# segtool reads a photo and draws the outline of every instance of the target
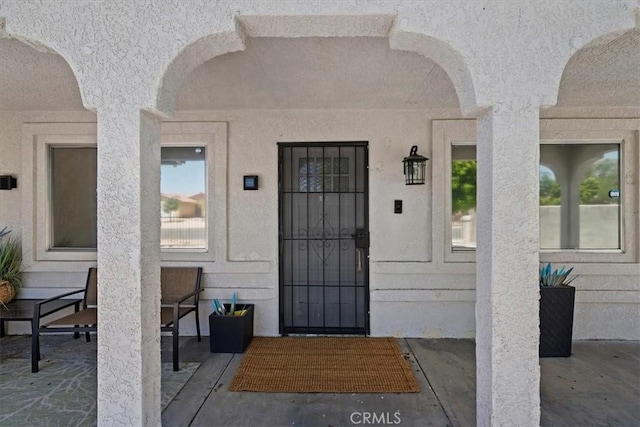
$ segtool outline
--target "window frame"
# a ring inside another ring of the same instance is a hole
[[[89,262],[97,262],[97,250],[76,248],[72,249],[51,248],[51,210],[50,166],[49,151],[50,147],[97,147],[97,123],[33,123],[23,125],[23,142],[22,169],[28,172],[22,182],[23,194],[22,210],[23,214],[22,232],[24,239],[23,257],[25,265],[32,271],[61,265],[57,261],[67,261],[66,265],[75,269]],[[226,220],[227,200],[226,196],[227,176],[226,172],[227,152],[227,124],[222,122],[197,122],[181,123],[170,122],[161,124],[161,146],[205,146],[206,164],[206,173],[205,177],[207,242],[206,249],[198,248],[171,248],[161,249],[160,254],[161,261],[196,262],[223,260],[227,243]],[[34,268],[38,263],[43,265]]]
[[[558,140],[548,139],[540,140],[540,149],[544,145],[607,145],[616,146],[619,151],[619,174],[621,195],[619,206],[619,248],[612,248],[590,249],[586,248],[580,249],[545,248],[540,250],[542,254],[549,253],[560,253],[565,254],[569,252],[582,253],[608,253],[615,254],[624,252],[625,244],[625,220],[624,211],[625,205],[624,200],[626,191],[621,190],[624,185],[622,178],[623,176],[624,160],[624,149],[623,144],[624,140],[612,139],[591,139],[587,140],[579,139],[568,139]]]
[[[215,187],[215,175],[214,170],[215,142],[213,135],[209,134],[187,133],[179,132],[173,133],[163,132],[161,136],[161,148],[166,147],[192,147],[201,146],[205,147],[205,217],[206,237],[205,248],[161,248],[161,261],[208,261],[213,259],[210,255],[215,247],[214,229],[212,219],[215,207],[214,201],[215,197],[210,193]]]
[[[45,208],[45,219],[46,223],[39,228],[45,232],[44,238],[46,250],[52,252],[67,252],[71,253],[86,252],[96,252],[98,248],[80,247],[64,247],[60,246],[56,247],[53,245],[54,235],[54,229],[53,225],[54,219],[53,211],[54,203],[54,189],[52,163],[52,156],[53,149],[89,148],[96,150],[97,148],[95,144],[89,141],[89,137],[86,142],[76,141],[77,142],[64,141],[48,142],[46,137],[44,138],[44,164],[45,172],[44,181],[46,182],[44,189],[46,201],[44,204]],[[96,233],[97,231],[97,222],[96,225]],[[96,174],[97,172],[97,164],[96,166]]]
[[[97,257],[97,248],[74,248],[70,249],[52,248],[51,209],[51,167],[49,154],[51,147],[68,148],[97,148],[96,142],[95,125],[91,124],[84,124],[77,126],[67,126],[56,124],[54,129],[50,129],[51,133],[34,134],[32,141],[36,157],[35,168],[35,210],[34,235],[32,239],[35,247],[35,256],[32,261],[44,260],[49,261],[95,261]],[[33,216],[25,212],[25,218]],[[27,224],[22,230],[27,230],[30,228]]]
[[[620,144],[620,205],[620,249],[549,249],[539,250],[541,262],[589,263],[638,263],[639,246],[638,223],[638,174],[640,159],[638,144],[640,125],[639,119],[540,119],[540,144],[565,143],[613,143]],[[442,249],[444,261],[455,263],[465,262],[475,263],[476,250],[453,251],[451,241],[451,146],[460,143],[476,143],[476,120],[433,120],[433,158],[434,164],[442,163],[444,167],[437,174],[434,167],[433,186],[433,206],[443,206],[439,216],[434,214],[434,218],[441,218],[443,245]],[[434,223],[434,241],[439,230]]]
[[[452,184],[451,180],[452,172],[452,148],[454,145],[461,146],[476,146],[475,140],[461,139],[463,140],[451,140],[445,151],[445,194],[447,195],[444,206],[445,212],[449,212],[448,222],[445,228],[445,244],[449,248],[445,255],[445,262],[475,262],[476,249],[461,249],[454,251],[452,243],[453,234],[452,229],[452,220],[451,216],[453,200],[451,196],[452,192]],[[476,148],[476,163],[477,161],[477,146]]]

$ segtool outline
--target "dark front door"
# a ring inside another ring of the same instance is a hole
[[[341,334],[367,334],[369,322],[368,252],[369,248],[368,211],[368,145],[363,143],[279,143],[279,224],[280,246],[279,255],[280,333]]]

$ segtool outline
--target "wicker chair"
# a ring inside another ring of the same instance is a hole
[[[85,333],[87,342],[90,341],[90,332],[97,332],[97,268],[89,268],[85,289],[70,292],[50,298],[35,304],[32,328],[32,372],[38,372],[40,356],[40,334],[47,333],[73,332],[76,339],[81,332]],[[200,325],[198,310],[199,298],[201,290],[202,267],[191,267],[185,268],[171,267],[161,269],[161,331],[171,331],[173,338],[173,371],[179,371],[179,320],[193,311],[195,315],[198,341],[201,341]],[[41,318],[42,306],[52,301],[71,296],[80,293],[84,293],[82,307],[78,312],[50,321],[42,322]]]

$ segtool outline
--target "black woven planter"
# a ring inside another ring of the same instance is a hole
[[[540,338],[539,357],[569,357],[571,354],[572,342],[572,332],[575,297],[575,288],[571,286],[561,286],[557,287],[540,287]]]

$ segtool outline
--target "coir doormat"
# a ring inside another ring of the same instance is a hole
[[[230,391],[280,392],[303,393],[415,393],[421,390],[395,339],[390,338],[340,337],[286,337],[276,338],[256,337],[252,341],[230,386]]]

